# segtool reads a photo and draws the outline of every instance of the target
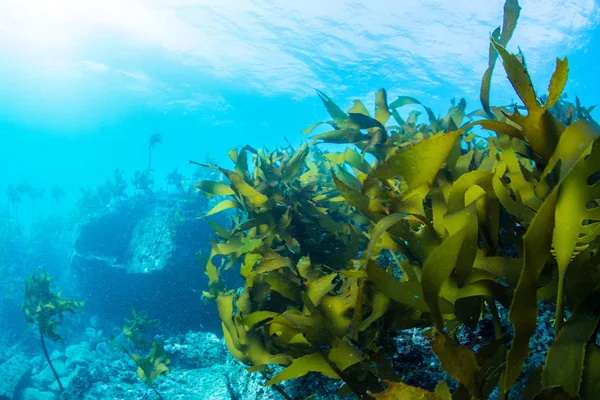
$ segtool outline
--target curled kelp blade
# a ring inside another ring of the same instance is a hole
[[[504,48],[508,44],[515,30],[520,13],[521,8],[519,5],[517,0],[506,0],[504,7],[504,15],[502,29],[499,27],[494,30],[491,35],[491,39],[499,42]],[[490,43],[489,52],[488,67],[483,76],[480,91],[480,99],[483,109],[489,118],[494,118],[494,115],[491,111],[489,103],[491,80],[495,64],[497,58],[497,54],[492,43]]]

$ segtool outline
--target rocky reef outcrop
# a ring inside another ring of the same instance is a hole
[[[203,208],[194,198],[189,198],[184,195],[149,194],[139,195],[112,203],[101,212],[92,215],[79,226],[70,260],[71,270],[80,290],[86,297],[86,308],[104,315],[124,315],[130,306],[145,310],[164,323],[186,329],[190,329],[209,326],[212,320],[216,320],[214,307],[206,307],[201,298],[201,292],[204,281],[202,266],[195,254],[210,246],[211,227],[196,218],[202,214]]]

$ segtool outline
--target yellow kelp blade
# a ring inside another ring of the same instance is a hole
[[[230,186],[220,182],[212,181],[201,181],[195,184],[195,186],[197,189],[207,193],[211,195],[218,196],[225,196],[234,195],[235,193]]]
[[[437,329],[441,331],[444,329],[444,321],[440,307],[440,302],[439,295],[443,285],[449,278],[456,265],[462,247],[468,232],[468,228],[464,228],[450,236],[439,245],[433,249],[423,266],[421,281],[424,298],[431,311]]]
[[[406,105],[410,105],[414,104],[421,105],[425,110],[428,116],[430,123],[431,128],[434,132],[438,130],[438,123],[436,118],[432,110],[421,103],[421,102],[414,98],[409,96],[400,96],[389,105],[389,109],[395,110],[396,109],[402,107]],[[419,114],[411,113],[411,116],[416,116]],[[407,122],[410,122],[411,117],[410,116]]]
[[[370,115],[368,111],[364,105],[360,100],[354,100],[354,102],[353,106],[349,109],[348,108],[348,113],[357,114],[361,114],[366,116],[370,116]]]
[[[315,90],[321,99],[328,112],[334,121],[339,124],[344,122],[349,116],[338,106],[324,93],[318,90]]]
[[[264,386],[270,386],[281,382],[287,380],[303,376],[311,372],[318,372],[330,378],[337,379],[341,379],[339,375],[336,373],[325,359],[321,353],[313,353],[295,359],[288,367],[268,381]]]
[[[228,209],[235,208],[239,209],[242,208],[240,204],[237,201],[233,200],[227,199],[222,201],[216,205],[204,215],[206,216],[204,217],[213,215]]]
[[[477,378],[477,374],[481,368],[478,364],[475,352],[467,347],[455,343],[447,334],[436,331],[433,341],[431,342],[432,348],[442,364],[442,368],[451,376],[465,386],[473,398],[479,398],[480,396]]]
[[[505,47],[512,36],[517,24],[521,9],[517,0],[506,0],[504,7],[504,16],[503,20],[502,31],[498,28],[492,33],[491,37],[496,40]],[[497,54],[492,44],[490,43],[488,68],[485,72],[482,81],[480,95],[482,106],[488,116],[493,117],[493,115],[490,110],[489,101],[491,78],[497,57]]]
[[[562,387],[569,395],[574,397],[578,396],[582,379],[584,368],[586,348],[599,323],[600,316],[589,315],[591,310],[585,310],[586,304],[576,310],[559,334],[547,353],[546,360],[542,375],[542,387],[549,388],[556,386]]]
[[[585,362],[580,391],[581,398],[585,400],[595,400],[600,398],[600,349],[593,343],[588,343],[585,355]]]
[[[600,174],[600,131],[597,131],[595,141],[583,151],[579,148],[568,143],[568,132],[575,129],[592,128],[587,122],[582,119],[580,124],[573,124],[566,131],[559,145],[568,146],[575,153],[565,157],[566,162],[570,158],[576,158],[577,160],[569,171],[565,171],[564,177],[558,184],[559,189],[555,215],[556,223],[552,239],[554,254],[558,263],[559,281],[557,304],[557,329],[559,330],[562,324],[564,305],[564,282],[568,266],[573,258],[586,248],[600,233],[600,207],[597,202],[600,197],[600,184],[589,184],[589,179],[596,174]]]
[[[408,187],[408,192],[402,194],[407,197],[411,190],[415,189],[423,185],[431,185],[435,177],[453,148],[454,144],[462,132],[462,130],[457,130],[449,133],[445,133],[441,132],[429,138],[408,147],[396,149],[389,157],[370,173],[364,185],[364,191],[368,192],[370,187],[375,185],[378,180],[401,177],[405,180]]]
[[[308,146],[305,142],[284,165],[282,169],[282,182],[286,184],[290,182],[296,175],[302,166],[309,152]]]
[[[565,86],[568,75],[568,62],[566,58],[562,60],[556,59],[556,69],[551,79],[547,104],[543,107],[539,105],[531,80],[526,68],[521,62],[516,55],[510,53],[492,38],[492,43],[502,59],[504,68],[513,87],[526,107],[528,112],[527,116],[520,115],[517,110],[511,115],[506,115],[509,119],[521,126],[532,150],[545,160],[549,160],[552,155],[564,127],[547,111],[560,97]]]
[[[238,331],[234,318],[234,312],[233,301],[236,296],[232,295],[219,295],[217,298],[217,307],[222,324],[224,335],[228,349],[237,359],[243,362],[249,361],[243,352],[243,349],[246,344],[246,333],[243,329]]]
[[[537,303],[537,283],[542,270],[550,257],[552,232],[555,223],[554,219],[558,190],[554,189],[546,199],[536,214],[523,238],[524,254],[524,261],[523,266],[517,287],[514,292],[508,318],[514,327],[514,336],[512,345],[507,356],[506,368],[503,374],[501,389],[506,393],[513,386],[521,373],[526,358],[529,353],[529,341],[536,328],[538,308]]]
[[[391,115],[388,106],[387,98],[387,94],[386,90],[382,88],[377,91],[375,97],[375,119],[383,125],[388,121]]]
[[[600,130],[582,118],[567,127],[564,133],[561,137],[554,153],[545,168],[539,180],[542,181],[552,172],[560,160],[559,179],[562,179],[573,167],[579,160],[582,153],[586,151],[591,143],[600,136]]]
[[[244,180],[242,176],[235,172],[227,170],[222,168],[217,168],[226,175],[235,191],[236,191],[243,196],[249,206],[253,208],[261,208],[269,199],[267,196],[261,193],[251,186]]]
[[[392,273],[387,271],[374,263],[370,262],[367,267],[367,271],[370,283],[374,285],[377,289],[388,296],[393,300],[412,307],[421,312],[429,312],[429,309],[423,298],[423,294],[419,280],[408,280],[408,282],[402,282],[396,279]]]
[[[448,400],[450,397],[427,391],[427,390],[405,384],[401,382],[387,382],[387,388],[384,392],[376,393],[368,393],[374,398],[382,400]]]

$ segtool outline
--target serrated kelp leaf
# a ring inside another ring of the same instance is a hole
[[[517,0],[506,0],[504,7],[504,13],[503,20],[502,31],[500,39],[500,43],[505,47],[512,37],[517,24],[521,9],[519,5]]]
[[[557,299],[557,330],[561,329],[564,305],[564,286],[567,269],[572,259],[589,245],[600,233],[600,209],[597,204],[592,208],[588,208],[588,204],[600,198],[600,185],[588,183],[591,176],[600,172],[600,131],[596,131],[593,143],[583,150],[577,147],[577,141],[570,144],[569,137],[577,137],[581,135],[563,136],[560,145],[566,160],[570,158],[577,159],[570,170],[565,171],[563,179],[558,184],[559,190],[555,213],[556,227],[553,232],[552,240],[553,250],[558,264],[559,280]],[[568,129],[583,129],[592,127],[584,120],[580,120],[575,124],[571,125]],[[566,134],[571,133],[565,130]],[[571,152],[575,154],[567,154]]]
[[[547,161],[551,157],[565,126],[543,107],[540,106],[527,69],[517,56],[509,52],[499,43],[492,39],[492,43],[502,59],[504,68],[510,82],[527,109],[527,116],[521,115],[515,105],[513,114],[505,114],[507,118],[521,126],[531,148],[542,159]],[[560,97],[558,90],[564,87],[564,82],[568,69],[566,59],[557,63],[557,67],[551,87],[553,91],[552,98]]]
[[[475,352],[467,347],[456,343],[444,333],[436,331],[435,336],[431,343],[432,348],[442,364],[442,368],[452,377],[465,386],[471,395],[475,398],[480,397],[477,379],[477,374],[481,368],[477,362]]]
[[[571,396],[576,397],[579,393],[585,362],[585,350],[597,327],[600,316],[591,316],[584,310],[576,309],[571,317],[558,334],[554,342],[548,351],[542,375],[542,387],[549,388],[556,386],[560,386]]]
[[[383,125],[385,125],[389,119],[391,115],[388,105],[387,100],[387,94],[386,90],[382,88],[377,91],[375,95],[375,119]]]
[[[381,179],[389,179],[395,177],[401,177],[405,180],[409,190],[414,189],[422,185],[431,185],[440,168],[441,168],[462,131],[458,130],[448,133],[439,133],[429,138],[410,146],[396,150],[382,163],[372,171],[367,179],[370,184],[365,183],[365,190],[368,190],[368,186],[375,184],[375,181]]]
[[[492,43],[502,59],[508,78],[517,94],[528,110],[533,110],[539,108],[535,91],[528,72],[525,66],[521,62],[516,55],[509,52],[499,43],[492,39]]]
[[[556,58],[556,66],[549,85],[548,92],[549,92],[548,97],[546,104],[544,108],[547,109],[555,105],[560,98],[562,94],[568,78],[568,73],[569,71],[567,58],[566,57],[562,59]]]
[[[384,392],[376,393],[370,393],[371,396],[377,399],[384,400],[447,400],[447,397],[416,387],[405,384],[401,382],[386,382],[387,388]]]
[[[295,359],[290,365],[281,372],[269,380],[264,386],[269,386],[291,379],[301,377],[311,372],[318,372],[330,378],[337,379],[341,379],[338,375],[320,353],[313,353]]]
[[[593,343],[588,343],[586,348],[584,366],[580,390],[580,395],[583,400],[594,400],[600,398],[600,348]]]
[[[216,205],[204,215],[206,216],[210,216],[218,213],[228,209],[235,208],[239,209],[242,207],[241,206],[238,202],[234,200],[227,199],[222,201]]]
[[[340,123],[344,121],[348,118],[348,115],[338,106],[324,93],[318,90],[315,90],[321,99],[330,116],[336,123]]]
[[[566,128],[558,143],[555,151],[550,159],[541,176],[540,181],[544,180],[555,168],[560,161],[559,180],[563,178],[573,167],[579,160],[581,156],[588,148],[590,144],[600,136],[600,130],[585,120],[581,119]]]
[[[212,195],[219,196],[227,196],[235,194],[234,190],[228,185],[224,184],[220,182],[210,181],[201,181],[195,184],[195,186],[197,189]]]
[[[537,283],[542,270],[550,257],[552,234],[554,227],[554,212],[556,204],[558,191],[554,189],[545,200],[532,221],[523,238],[524,254],[523,266],[517,287],[514,292],[509,312],[509,319],[514,328],[514,335],[513,342],[507,356],[506,368],[504,374],[502,388],[506,392],[511,388],[520,375],[527,356],[529,352],[529,341],[536,328],[538,310],[537,303]]]

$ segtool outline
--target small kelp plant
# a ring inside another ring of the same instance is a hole
[[[155,392],[159,399],[163,400],[163,398],[154,385],[155,380],[160,376],[168,375],[170,371],[168,367],[170,360],[166,352],[165,352],[163,344],[155,341],[153,341],[151,345],[151,353],[145,358],[129,352],[125,347],[121,347],[122,350],[130,356],[137,366],[137,374],[139,378]]]
[[[332,129],[312,136],[312,144],[269,150],[249,147],[229,151],[234,169],[207,166],[223,173],[229,182],[201,181],[195,187],[209,196],[225,196],[207,215],[234,209],[230,230],[211,222],[216,233],[205,268],[210,284],[203,296],[216,300],[227,346],[232,355],[249,366],[249,371],[266,373],[273,364],[287,367],[267,381],[267,386],[314,372],[345,381],[340,394],[354,392],[360,399],[487,399],[495,391],[505,400],[522,374],[532,338],[538,323],[538,301],[547,300],[556,303],[555,342],[548,350],[544,365],[529,373],[523,399],[600,399],[600,349],[597,338],[600,327],[600,126],[590,115],[591,109],[567,102],[562,93],[568,77],[568,59],[558,59],[545,97],[536,94],[522,56],[505,50],[521,10],[516,0],[506,0],[503,28],[494,31],[490,41],[489,67],[483,78],[481,92],[482,110],[465,115],[466,101],[453,102],[446,116],[439,117],[413,97],[401,96],[391,103],[384,88],[376,92],[373,115],[359,99],[345,112],[323,92],[317,92],[331,118],[305,129],[306,135],[322,124]],[[398,329],[429,328],[432,348],[448,375],[459,383],[452,394],[446,382],[441,380],[433,392],[404,384],[388,362],[396,351],[393,338]],[[489,105],[490,77],[498,56],[522,105],[495,107]],[[483,317],[492,320],[494,330],[476,351],[460,342],[459,326],[475,329]],[[228,289],[220,279],[221,271],[236,265],[245,281],[243,291]],[[406,104],[425,108],[429,123],[419,123],[416,110],[403,120],[398,110]],[[319,152],[318,143],[347,144],[343,153]],[[502,327],[499,306],[507,309],[512,335]],[[476,127],[493,132],[492,136],[481,136]]]
[[[132,315],[131,318],[125,318],[125,322],[122,329],[123,334],[127,339],[128,345],[142,348],[145,347],[149,347],[150,343],[143,337],[151,332],[151,329],[160,325],[160,321],[156,319],[150,319],[146,312],[136,310],[132,305],[130,309]]]
[[[155,380],[160,376],[168,375],[170,371],[168,367],[170,360],[164,349],[163,344],[154,340],[150,342],[143,336],[150,333],[151,328],[157,327],[160,323],[157,319],[150,319],[146,312],[136,310],[132,305],[130,308],[132,314],[132,318],[125,318],[125,322],[122,328],[122,332],[127,340],[127,346],[122,345],[118,345],[118,347],[134,361],[137,366],[137,374],[139,378],[155,392],[158,397],[162,400],[162,396],[154,386]],[[150,354],[146,357],[142,357],[134,353],[135,349],[145,352],[150,348]],[[116,340],[113,336],[111,340],[113,346],[116,346]]]
[[[48,275],[44,269],[39,269],[26,279],[24,301],[22,308],[26,319],[29,323],[37,325],[39,331],[42,349],[61,391],[64,390],[63,386],[49,356],[46,346],[45,338],[55,341],[63,342],[64,340],[58,333],[58,329],[62,321],[63,313],[68,312],[74,313],[85,304],[76,300],[62,298],[61,292],[55,293],[55,287],[50,284],[52,277]]]

